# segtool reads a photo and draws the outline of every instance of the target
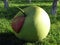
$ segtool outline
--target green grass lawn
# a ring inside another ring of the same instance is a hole
[[[51,22],[51,26],[50,31],[48,35],[43,41],[42,43],[41,41],[42,45],[60,45],[60,4],[58,4],[57,9],[57,13],[56,17],[50,14],[52,2],[48,2],[50,3],[46,2],[48,3],[44,2],[43,3],[41,2],[37,3],[34,3],[30,4],[24,3],[26,4],[20,4],[10,3],[9,5],[9,9],[7,10],[5,10],[3,5],[5,4],[1,3],[0,4],[0,33],[8,32],[6,31],[9,30],[10,32],[11,29],[10,24],[12,19],[17,13],[18,11],[19,13],[19,9],[16,7],[19,7],[23,9],[24,8],[30,5],[36,5],[41,7],[49,14]],[[34,44],[38,45],[39,44],[33,43],[28,43],[28,45],[36,45]],[[18,42],[18,41],[17,40],[17,42]],[[18,45],[18,44],[17,43],[17,45]]]

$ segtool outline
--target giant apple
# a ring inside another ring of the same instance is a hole
[[[44,11],[41,7],[35,6],[30,6],[23,9],[24,12],[22,12],[20,11],[12,20],[12,21],[11,25],[15,35],[19,38],[23,40],[30,41],[35,42],[33,41],[38,41],[39,40],[40,41],[44,39],[44,37],[45,39],[48,34],[50,29],[50,20],[48,15],[45,10]]]

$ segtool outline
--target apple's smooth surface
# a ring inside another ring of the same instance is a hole
[[[22,31],[18,32],[20,33],[14,32],[17,37],[24,40],[29,41],[33,41],[31,42],[35,41],[40,40],[40,41],[44,39],[45,37],[46,39],[46,35],[47,36],[50,29],[50,20],[48,14],[41,8],[37,6],[31,6],[23,9],[25,14],[27,15],[25,19],[24,23],[21,29],[20,30]],[[14,17],[18,17],[20,15],[21,16],[22,14],[21,13],[20,11],[17,15],[17,16]],[[16,21],[13,19],[12,23],[15,25],[13,21]],[[21,20],[21,18],[20,16],[20,20]],[[17,24],[17,22],[15,23]],[[17,19],[18,21],[18,18]],[[19,25],[17,25],[17,26],[18,26]],[[12,28],[13,28],[13,27],[12,26]],[[17,30],[18,30],[18,29],[17,28]]]

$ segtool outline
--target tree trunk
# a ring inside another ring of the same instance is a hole
[[[51,14],[54,15],[56,14],[57,5],[57,1],[59,0],[54,0],[52,6]]]
[[[8,0],[4,0],[4,6],[7,10],[9,6],[8,4]]]

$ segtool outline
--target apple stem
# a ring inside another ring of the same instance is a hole
[[[25,18],[27,16],[21,8],[17,7],[24,15]]]

